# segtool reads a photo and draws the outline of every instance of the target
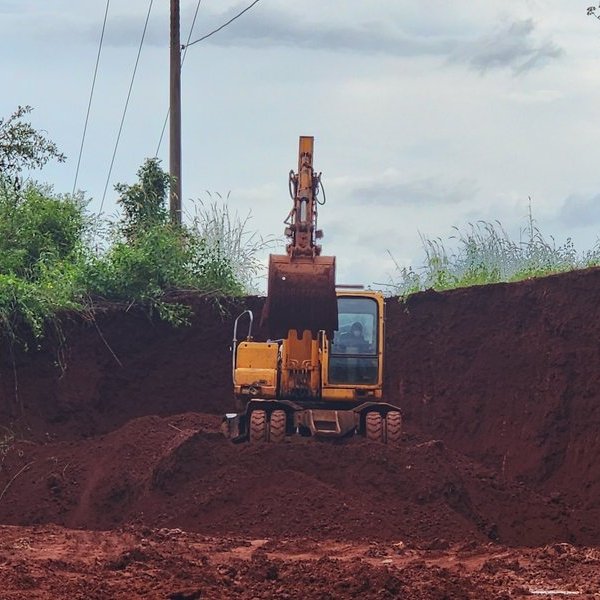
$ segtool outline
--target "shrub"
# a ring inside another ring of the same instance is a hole
[[[21,325],[26,325],[36,338],[42,337],[45,323],[61,310],[81,310],[79,285],[83,254],[82,236],[86,226],[83,204],[80,197],[55,196],[50,187],[29,183],[20,192],[9,186],[0,186],[0,322],[5,333],[12,337]]]
[[[47,265],[62,261],[74,261],[82,249],[82,237],[87,225],[82,197],[60,196],[54,195],[51,187],[29,182],[21,192],[0,186],[0,273],[11,273],[30,280],[35,280],[42,265]]]

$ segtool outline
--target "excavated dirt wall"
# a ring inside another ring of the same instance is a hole
[[[442,439],[451,447],[484,462],[502,474],[569,498],[584,500],[586,508],[597,510],[600,490],[600,337],[600,269],[592,269],[517,283],[477,287],[442,293],[428,292],[411,297],[406,304],[388,302],[387,377],[387,394],[402,406],[411,428]]]
[[[246,304],[258,312],[263,302],[253,297],[222,312],[203,299],[190,300],[195,312],[192,327],[175,329],[137,313],[106,310],[94,322],[66,321],[62,355],[50,346],[38,352],[5,354],[0,370],[0,421],[6,433],[0,447],[0,522],[21,525],[52,522],[72,527],[108,529],[130,523],[255,536],[306,536],[385,540],[402,539],[427,548],[472,539],[497,541],[515,546],[562,542],[595,544],[600,534],[598,441],[600,385],[600,270],[589,270],[519,283],[414,295],[404,304],[393,298],[387,302],[386,392],[389,400],[403,407],[407,429],[401,449],[383,448],[360,440],[338,443],[290,443],[277,448],[233,446],[219,436],[217,415],[231,408],[230,353],[232,319]],[[56,367],[58,355],[67,369]]]
[[[193,310],[191,326],[173,327],[138,310],[106,309],[98,312],[94,321],[65,316],[62,325],[65,342],[59,345],[51,336],[41,350],[26,352],[3,348],[0,365],[0,423],[24,438],[36,440],[77,439],[111,431],[133,418],[148,415],[164,415],[194,411],[220,414],[232,408],[231,375],[231,347],[233,320],[244,308],[252,308],[259,319],[263,299],[250,297],[245,302],[216,304],[213,300],[189,297],[184,300]],[[242,322],[239,329],[245,334],[248,325]]]

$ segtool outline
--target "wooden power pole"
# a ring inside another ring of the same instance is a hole
[[[171,178],[170,193],[170,214],[172,222],[181,225],[182,217],[181,152],[181,54],[180,31],[180,0],[171,0],[170,35],[170,134],[169,169]]]

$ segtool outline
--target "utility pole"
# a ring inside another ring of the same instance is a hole
[[[176,224],[182,224],[182,207],[181,202],[182,196],[181,173],[181,54],[180,31],[180,0],[171,0],[170,31],[170,134],[169,169],[171,178],[170,193],[170,211],[171,221]]]

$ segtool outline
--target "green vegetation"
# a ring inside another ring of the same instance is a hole
[[[90,314],[99,303],[121,303],[127,306],[136,305],[174,324],[182,324],[188,320],[190,309],[176,299],[189,291],[217,298],[248,293],[260,266],[258,254],[267,243],[247,231],[248,221],[231,215],[225,203],[197,204],[188,224],[181,226],[171,224],[166,204],[170,181],[157,159],[147,159],[138,172],[138,181],[132,185],[120,184],[116,186],[123,215],[117,221],[107,221],[89,214],[82,194],[57,195],[50,186],[21,179],[22,172],[41,167],[50,159],[65,160],[53,144],[22,119],[31,109],[19,108],[8,120],[0,120],[0,331],[14,340],[39,342],[52,326],[60,334],[59,313],[66,311]]]
[[[8,185],[0,187],[0,327],[11,335],[24,323],[37,338],[43,336],[46,319],[61,310],[82,308],[79,300],[81,293],[80,267],[85,253],[83,234],[87,226],[82,205],[78,198],[55,196],[48,187],[30,183],[18,190]]]
[[[545,237],[537,226],[530,209],[527,225],[520,231],[520,238],[517,242],[510,237],[499,222],[493,223],[482,221],[470,225],[464,229],[454,228],[455,234],[450,239],[451,251],[441,239],[431,239],[421,236],[426,258],[424,266],[418,269],[396,265],[396,271],[392,278],[392,287],[395,294],[403,297],[416,292],[428,289],[443,290],[494,283],[515,281],[600,265],[600,248],[598,244],[591,250],[581,254],[576,251],[570,238],[562,245],[557,245],[554,239]]]
[[[25,121],[24,117],[32,112],[32,108],[28,106],[19,106],[14,113],[5,119],[0,119],[0,173],[2,177],[0,182],[3,186],[10,185],[18,189],[21,184],[21,174],[23,170],[39,169],[53,159],[63,162],[67,159],[58,149],[56,144],[32,127],[31,123]]]
[[[118,202],[123,209],[123,218],[111,228],[108,248],[104,253],[88,254],[83,270],[82,287],[94,298],[140,304],[165,319],[177,324],[185,322],[189,312],[186,306],[165,301],[175,292],[194,291],[218,297],[242,295],[249,290],[238,273],[234,261],[236,254],[228,238],[210,236],[213,226],[213,218],[217,217],[226,222],[232,222],[226,205],[214,206],[214,214],[194,219],[191,225],[178,226],[171,224],[166,206],[169,178],[161,169],[158,159],[148,159],[138,172],[139,182],[131,186],[120,184],[115,187],[120,194]],[[262,241],[252,246],[245,245],[244,249],[258,265],[256,254],[263,246]],[[236,223],[236,235],[243,238],[246,222]]]
[[[59,313],[67,311],[91,314],[99,302],[138,306],[176,325],[188,322],[190,308],[176,300],[189,291],[217,298],[249,293],[262,267],[258,257],[269,243],[248,231],[248,220],[230,214],[225,198],[209,196],[208,203],[197,201],[183,226],[171,224],[166,204],[170,181],[157,159],[147,159],[139,170],[137,183],[116,185],[122,217],[111,222],[89,214],[82,194],[60,196],[49,186],[22,179],[22,173],[45,165],[50,160],[65,160],[55,145],[22,119],[32,110],[21,106],[11,117],[0,121],[0,331],[14,340],[39,342],[52,326],[61,339]],[[406,268],[398,265],[392,281],[393,292],[401,296],[432,288],[438,290],[530,278],[600,264],[600,245],[585,254],[576,253],[570,238],[561,246],[543,236],[530,213],[529,220],[518,241],[512,240],[499,223],[479,222],[455,231],[448,246],[440,239],[422,238],[426,261],[421,269]]]

